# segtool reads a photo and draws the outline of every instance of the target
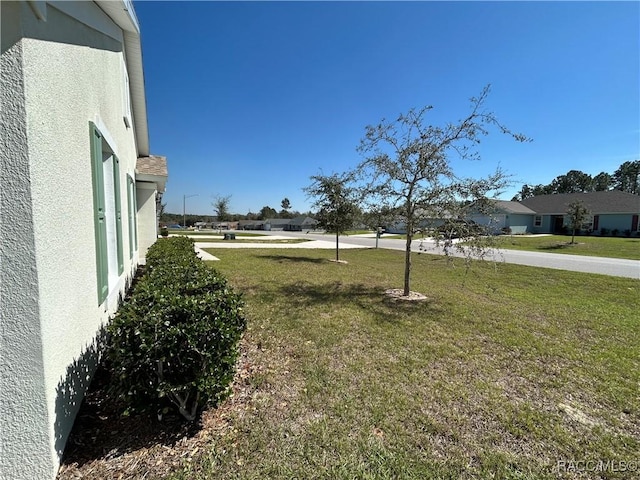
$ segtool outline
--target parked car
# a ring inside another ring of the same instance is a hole
[[[167,228],[170,229],[182,229],[184,228],[180,225],[178,224],[174,224],[172,225],[168,225]]]

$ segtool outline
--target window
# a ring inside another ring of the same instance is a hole
[[[535,215],[534,220],[534,226],[539,227],[542,225],[542,216],[540,215]]]
[[[96,268],[99,304],[103,303],[107,296],[110,289],[114,287],[124,269],[122,245],[122,219],[120,195],[120,181],[119,160],[96,126],[90,122],[91,154],[92,179],[93,185],[94,219],[96,255]]]
[[[123,81],[124,88],[123,89],[123,119],[126,127],[130,128],[132,123],[131,118],[131,108],[130,87],[128,74],[126,64],[123,57],[121,64],[122,65]]]
[[[593,230],[594,222],[594,217],[591,215],[587,215],[584,219],[583,224],[582,222],[581,229],[584,230],[591,231]]]
[[[138,247],[137,240],[137,219],[136,212],[137,212],[135,183],[131,176],[127,174],[127,189],[128,211],[129,239],[129,246],[130,258],[132,258],[134,251],[136,251]]]

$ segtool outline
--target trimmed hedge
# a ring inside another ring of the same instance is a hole
[[[145,273],[134,286],[131,295],[119,310],[108,328],[110,339],[107,355],[112,371],[113,389],[132,409],[143,410],[154,409],[166,413],[172,405],[188,420],[195,419],[199,408],[207,403],[216,404],[227,395],[234,373],[238,352],[238,342],[246,327],[241,296],[233,292],[226,279],[213,269],[204,264],[195,254],[192,241],[185,236],[158,240],[148,251]]]

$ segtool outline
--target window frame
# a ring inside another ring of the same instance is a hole
[[[94,225],[97,288],[98,304],[102,304],[108,296],[110,289],[109,278],[110,271],[109,266],[110,255],[114,255],[117,262],[117,278],[124,272],[124,263],[122,241],[122,221],[119,159],[104,137],[100,130],[93,122],[89,122],[90,138],[90,151],[93,193]],[[105,153],[109,153],[112,159],[113,179],[113,193],[114,197],[113,212],[108,212],[105,191],[105,176],[104,171]],[[107,221],[110,214],[114,215],[115,227],[115,252],[110,252],[107,231]]]

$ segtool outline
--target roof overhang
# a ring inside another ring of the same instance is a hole
[[[158,193],[163,193],[165,190],[168,174],[166,157],[151,155],[149,156],[140,157],[137,159],[135,172],[136,182],[142,182],[155,183]]]
[[[149,156],[149,140],[143,66],[139,23],[131,0],[96,0],[97,5],[123,30],[125,56],[130,86],[130,93],[132,106],[133,124],[138,156]]]

